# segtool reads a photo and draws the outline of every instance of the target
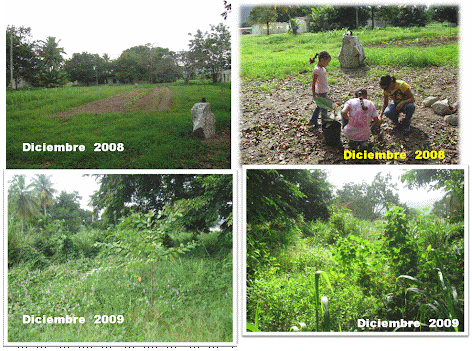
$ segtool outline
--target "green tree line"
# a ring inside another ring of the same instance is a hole
[[[349,210],[356,219],[371,220],[381,219],[390,206],[400,206],[413,215],[417,211],[400,202],[398,191],[390,175],[376,174],[372,183],[345,183],[343,187],[334,191],[334,186],[328,182],[327,174],[321,170],[248,170],[247,175],[247,200],[248,255],[251,255],[250,249],[262,254],[262,248],[274,249],[290,244],[291,238],[307,229],[306,223],[327,220],[335,213],[337,208]],[[464,204],[464,175],[462,170],[416,170],[406,171],[400,179],[410,188],[426,186],[432,189],[442,189],[446,192],[442,199],[433,204],[430,210],[433,215],[441,217],[453,223],[463,220]]]
[[[161,245],[163,249],[167,250],[188,245],[198,246],[207,253],[229,252],[232,248],[232,175],[128,175],[122,174],[94,175],[100,187],[91,197],[89,203],[93,210],[85,210],[80,207],[80,197],[77,191],[68,192],[62,191],[58,196],[50,176],[41,174],[33,176],[29,183],[25,175],[16,175],[9,181],[8,196],[8,219],[9,265],[32,260],[40,265],[52,260],[83,256],[88,257],[96,255],[105,247],[112,248],[119,242],[129,242],[133,236],[137,243],[141,243],[152,237],[150,245]]]
[[[437,6],[413,5],[387,6],[383,5],[369,6],[339,6],[329,5],[325,6],[315,5],[306,5],[302,6],[296,5],[266,5],[254,6],[250,13],[248,23],[244,23],[243,26],[259,23],[268,27],[270,23],[277,22],[289,22],[296,17],[305,17],[309,19],[309,28],[311,32],[315,32],[346,28],[351,29],[356,29],[367,26],[369,19],[373,28],[376,20],[382,20],[392,26],[403,27],[425,26],[432,22],[448,22],[457,26],[459,18],[459,10],[458,6]]]
[[[188,33],[192,37],[187,50],[176,52],[149,44],[141,45],[124,50],[118,58],[114,60],[110,59],[109,55],[84,52],[80,53],[73,53],[69,59],[65,58],[66,53],[57,38],[50,36],[45,40],[33,41],[32,36],[32,29],[28,27],[22,27],[8,26],[6,30],[6,78],[7,87],[13,88],[12,82],[22,79],[33,86],[40,87],[55,87],[62,86],[69,82],[78,82],[84,85],[107,83],[107,79],[114,79],[124,83],[146,82],[153,83],[173,82],[180,78],[184,78],[187,82],[198,74],[208,74],[216,82],[220,71],[230,67],[231,57],[230,33],[228,27],[221,23],[212,27],[210,31],[203,32],[199,30],[194,34]]]

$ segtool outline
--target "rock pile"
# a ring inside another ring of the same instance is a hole
[[[423,100],[423,107],[429,107],[438,115],[443,116],[445,121],[449,124],[455,126],[459,126],[459,118],[457,113],[459,108],[459,103],[457,102],[451,105],[449,103],[448,99],[443,99],[442,101],[439,97],[431,96]]]

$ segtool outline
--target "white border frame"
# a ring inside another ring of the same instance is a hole
[[[209,347],[233,347],[237,346],[239,321],[238,320],[238,294],[237,294],[239,282],[238,275],[238,258],[237,221],[233,219],[233,331],[232,342],[77,342],[8,342],[8,271],[8,262],[7,258],[8,242],[8,185],[6,182],[6,177],[16,174],[24,174],[31,176],[38,174],[80,174],[193,174],[197,175],[204,174],[229,174],[233,175],[233,218],[237,218],[238,207],[237,196],[237,176],[235,171],[231,170],[208,170],[204,171],[192,170],[161,170],[133,172],[122,170],[22,170],[11,169],[3,171],[3,182],[4,190],[3,195],[4,210],[3,215],[4,225],[3,248],[3,332],[4,339],[3,346],[24,347],[131,347]]]
[[[396,170],[403,169],[407,170],[414,169],[460,169],[464,170],[465,193],[464,196],[464,234],[465,238],[464,243],[465,248],[464,257],[464,332],[383,332],[302,332],[298,333],[290,332],[248,332],[245,327],[247,318],[246,293],[246,243],[246,221],[247,215],[246,198],[247,180],[246,173],[248,170],[267,169],[279,169],[283,170],[292,169],[312,169],[345,172],[345,167],[349,167],[349,172],[366,172],[367,169],[372,172],[387,172],[393,169],[392,166],[384,165],[353,165],[323,166],[281,166],[277,167],[265,166],[243,166],[243,173],[244,183],[243,190],[243,215],[241,218],[243,230],[243,241],[240,246],[244,257],[242,266],[243,282],[241,285],[243,289],[242,298],[243,300],[241,309],[244,317],[243,331],[242,333],[243,337],[309,337],[327,337],[329,338],[347,336],[352,337],[384,337],[389,336],[400,337],[404,336],[413,337],[433,337],[437,336],[452,337],[460,337],[469,336],[469,228],[468,215],[469,211],[468,200],[469,196],[468,191],[468,168],[464,166],[401,166],[395,167]]]

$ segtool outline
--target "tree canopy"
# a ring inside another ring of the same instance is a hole
[[[378,172],[371,184],[364,182],[360,184],[350,183],[344,184],[342,188],[337,190],[335,202],[340,206],[346,207],[352,211],[353,215],[358,218],[372,220],[380,218],[383,215],[390,205],[399,205],[400,202],[396,187],[391,181],[390,173],[384,176]]]
[[[215,25],[211,25],[211,31],[205,33],[200,30],[197,31],[189,42],[189,53],[187,57],[189,59],[193,62],[192,66],[198,70],[208,70],[211,74],[213,83],[217,82],[218,73],[224,69],[230,67],[231,61],[231,37],[229,28],[222,23]]]
[[[135,174],[131,175],[121,174],[96,175],[100,183],[100,190],[93,196],[92,203],[93,207],[103,212],[102,216],[111,223],[116,223],[119,219],[128,215],[133,212],[145,213],[152,211],[157,215],[164,210],[166,206],[171,207],[172,205],[179,206],[179,211],[183,211],[187,214],[179,221],[187,228],[192,228],[198,231],[207,231],[214,225],[220,221],[227,223],[232,213],[232,180],[230,175],[203,175],[171,174]]]
[[[247,185],[246,190],[247,202],[246,206],[247,210],[247,222],[250,224],[259,224],[273,221],[280,218],[285,219],[295,219],[302,215],[307,220],[325,219],[329,216],[328,211],[328,206],[331,196],[331,186],[327,183],[326,176],[323,172],[316,170],[311,171],[307,170],[248,170],[247,175]]]
[[[256,6],[250,11],[249,18],[249,22],[252,24],[265,24],[267,29],[267,35],[270,35],[269,24],[277,21],[278,16],[276,6],[264,6]]]
[[[405,172],[401,177],[401,179],[410,189],[424,187],[437,190],[440,189],[444,190],[446,194],[435,206],[437,211],[445,215],[452,222],[464,220],[464,171],[461,169],[414,169]]]

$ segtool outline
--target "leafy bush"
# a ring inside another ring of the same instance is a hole
[[[393,266],[394,274],[398,276],[402,274],[415,276],[418,271],[418,261],[419,263],[418,252],[419,248],[417,242],[409,233],[409,229],[408,220],[403,208],[397,206],[389,209],[385,215],[386,220],[385,227],[385,231],[384,235],[386,238],[385,246]]]
[[[62,234],[57,240],[57,246],[56,259],[61,262],[64,262],[70,259],[78,257],[78,253],[76,249],[76,246],[73,241],[71,237],[65,234]]]
[[[54,237],[49,236],[46,234],[42,233],[36,237],[34,243],[34,248],[35,248],[45,256],[50,258],[54,256],[56,254],[57,244]]]
[[[80,256],[88,258],[92,258],[98,255],[102,247],[102,243],[106,242],[106,231],[95,229],[93,230],[84,230],[80,232],[73,236],[74,245]]]

